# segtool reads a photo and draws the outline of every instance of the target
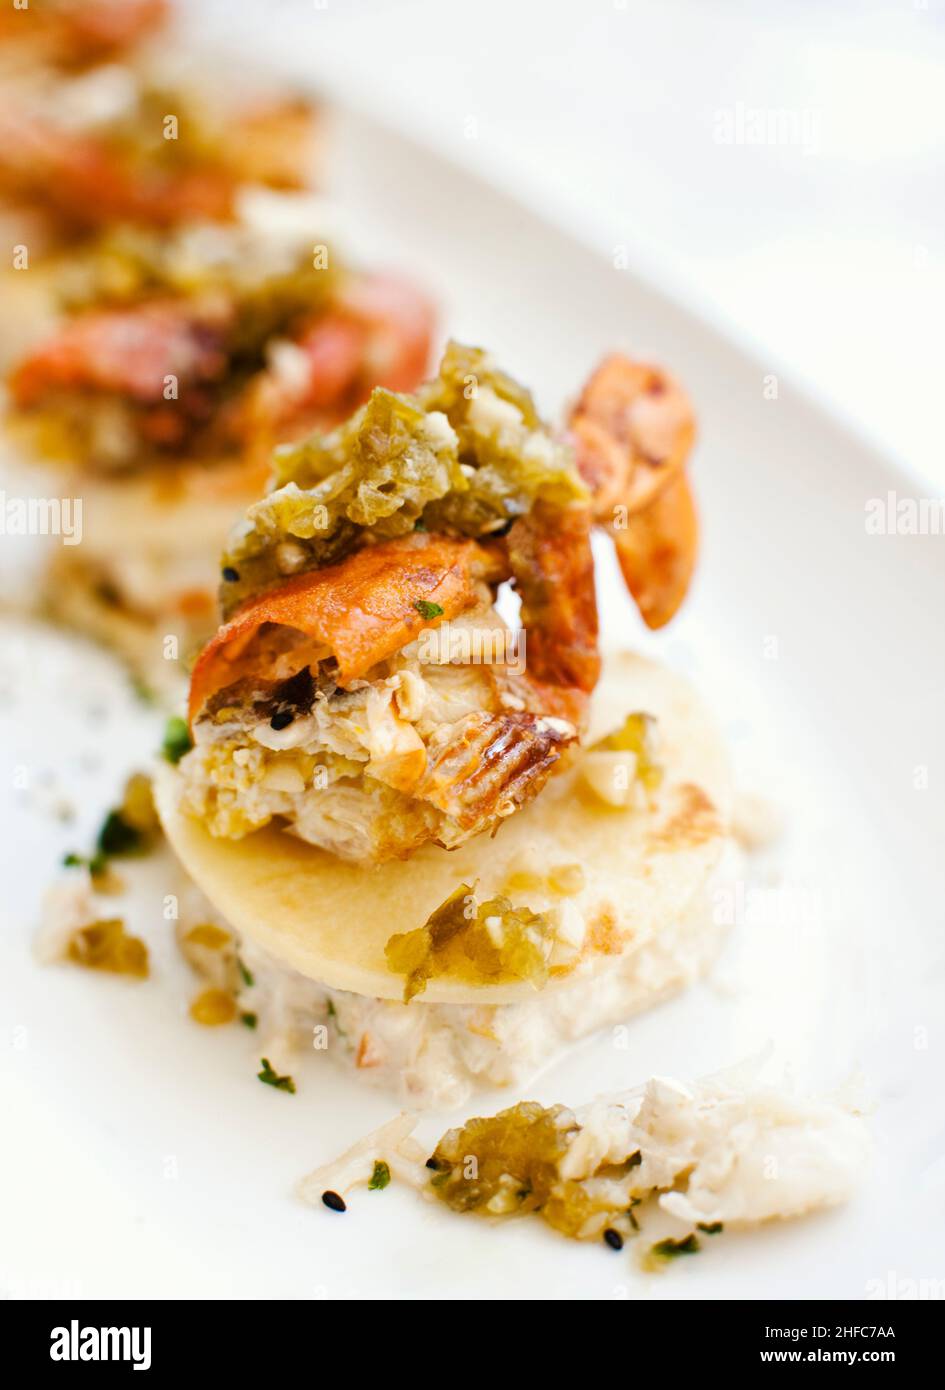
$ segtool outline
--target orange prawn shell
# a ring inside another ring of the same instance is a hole
[[[218,691],[254,670],[246,649],[264,623],[274,623],[299,630],[327,649],[337,660],[339,683],[346,685],[413,640],[421,630],[458,615],[477,601],[477,582],[483,576],[485,556],[475,541],[415,535],[361,549],[338,564],[301,574],[280,587],[248,600],[205,646],[192,672],[188,715],[192,724],[210,698]],[[433,618],[424,618],[416,605],[424,602],[438,605],[442,612]]]
[[[580,473],[592,491],[595,519],[611,531],[624,580],[648,627],[655,630],[669,622],[685,598],[695,567],[698,551],[698,514],[684,469],[695,439],[695,418],[689,398],[681,386],[662,369],[615,354],[605,359],[591,376],[570,416],[569,426],[576,449]]]

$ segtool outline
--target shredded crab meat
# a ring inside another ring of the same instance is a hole
[[[527,1000],[498,1006],[430,1004],[422,1000],[406,1009],[400,1001],[374,999],[327,988],[285,967],[246,938],[215,926],[213,908],[185,879],[177,890],[181,908],[177,934],[180,950],[206,985],[233,990],[240,1010],[255,1016],[261,1050],[279,1071],[297,1074],[301,1058],[310,1053],[314,1030],[324,1041],[326,1059],[346,1068],[360,1083],[379,1088],[410,1108],[457,1109],[481,1086],[522,1086],[573,1041],[626,1020],[702,976],[716,957],[725,931],[712,920],[712,889],[700,891],[677,923],[623,955],[549,993],[535,990]],[[537,868],[525,859],[506,887],[521,902],[536,901],[555,927],[548,968],[579,970],[587,945],[585,919],[567,895],[577,890],[574,864]],[[249,973],[251,984],[241,975],[240,961]]]
[[[637,1090],[596,1101],[575,1111],[525,1102],[488,1119],[475,1119],[443,1136],[423,1170],[416,1167],[420,1150],[409,1141],[417,1120],[404,1114],[354,1147],[335,1164],[316,1169],[300,1186],[302,1198],[315,1204],[327,1188],[343,1193],[369,1181],[375,1162],[384,1161],[394,1170],[409,1152],[409,1183],[455,1210],[495,1217],[537,1212],[561,1233],[577,1239],[599,1239],[606,1230],[628,1238],[640,1228],[633,1208],[654,1196],[663,1214],[712,1233],[726,1225],[748,1225],[794,1217],[848,1200],[870,1155],[869,1135],[863,1117],[841,1100],[809,1098],[760,1081],[757,1062],[691,1084],[657,1076]]]
[[[502,668],[481,664],[455,665],[424,661],[418,642],[430,625],[406,602],[403,614],[420,636],[343,688],[314,661],[289,675],[311,652],[317,657],[317,637],[283,643],[276,631],[245,651],[244,676],[210,695],[194,726],[195,750],[181,761],[183,805],[217,835],[234,838],[282,816],[296,835],[351,860],[380,860],[403,854],[428,838],[452,846],[489,827],[534,796],[578,735],[574,724],[537,712],[503,707]],[[484,589],[473,608],[448,621],[453,638],[470,643],[504,628]],[[380,641],[388,642],[391,622],[377,624]],[[353,654],[357,638],[348,630],[346,651]],[[211,687],[227,678],[210,675]],[[202,678],[196,671],[192,691]],[[322,607],[319,622],[328,622]]]
[[[405,1111],[357,1142],[336,1159],[314,1170],[299,1182],[297,1191],[302,1200],[312,1205],[320,1204],[323,1194],[327,1191],[343,1196],[354,1188],[367,1185],[372,1178],[376,1161],[386,1162],[394,1180],[403,1182],[418,1190],[422,1189],[428,1177],[423,1149],[412,1136],[417,1120],[415,1115]]]

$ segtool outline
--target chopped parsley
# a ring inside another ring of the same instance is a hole
[[[96,840],[96,853],[88,863],[92,874],[104,871],[106,858],[141,854],[151,848],[160,829],[154,805],[150,779],[144,773],[134,773],[127,779],[121,804],[107,813]]]
[[[63,863],[66,867],[87,867],[93,878],[105,876],[110,858],[144,854],[152,847],[159,833],[159,825],[153,803],[150,780],[143,773],[135,773],[127,780],[121,805],[108,812],[98,833],[94,852],[88,858],[73,851],[64,856]]]
[[[144,837],[142,831],[127,821],[120,810],[112,810],[107,815],[98,835],[97,846],[99,853],[106,857],[139,853],[144,845]]]
[[[444,609],[437,603],[425,600],[419,600],[415,602],[414,607],[424,620],[430,620],[443,615]]]
[[[722,1232],[724,1228],[722,1221],[718,1221],[711,1223],[697,1223],[697,1229],[708,1235],[714,1235]]]
[[[254,978],[252,974],[245,965],[241,958],[237,957],[237,962],[240,974],[244,984],[248,987],[254,986]]]
[[[261,1058],[262,1070],[256,1074],[260,1081],[277,1089],[282,1090],[295,1094],[296,1088],[294,1081],[290,1076],[280,1076],[273,1068],[267,1058]]]
[[[86,857],[74,852],[68,852],[63,858],[62,862],[64,867],[87,867],[92,877],[99,877],[105,873],[107,866],[106,854],[99,851],[90,857]]]
[[[245,1012],[240,1015],[240,1019],[243,1025],[251,1029],[255,1029],[257,1026],[258,1019],[256,1014],[251,1012]]]
[[[168,719],[161,748],[161,754],[169,762],[176,765],[181,759],[193,747],[187,723],[181,716],[173,715]]]
[[[391,1173],[388,1165],[385,1161],[376,1160],[374,1164],[373,1172],[368,1184],[368,1190],[381,1190],[387,1187],[391,1180]]]
[[[698,1253],[701,1248],[695,1233],[691,1233],[678,1240],[667,1238],[651,1246],[650,1255],[660,1258],[670,1258]]]

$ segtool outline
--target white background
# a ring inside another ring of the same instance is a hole
[[[287,62],[323,86],[485,173],[612,256],[619,247],[685,302],[760,345],[764,360],[811,386],[901,461],[945,486],[939,420],[945,313],[945,0],[475,0],[269,0],[193,0],[188,8],[193,25]],[[741,110],[786,112],[775,144],[719,143],[727,116]]]

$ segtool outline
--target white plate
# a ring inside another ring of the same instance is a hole
[[[291,1195],[294,1180],[391,1115],[392,1103],[313,1055],[294,1098],[258,1085],[252,1034],[197,1029],[185,1015],[195,985],[167,947],[159,866],[133,918],[155,947],[156,977],[143,985],[35,965],[29,947],[40,896],[63,850],[86,846],[129,765],[142,762],[161,720],[136,704],[110,660],[53,634],[7,624],[3,630],[2,786],[6,864],[0,964],[3,1004],[4,1141],[0,1149],[5,1234],[0,1257],[0,1289],[9,1294],[111,1296],[639,1298],[861,1297],[944,1274],[938,1240],[943,1204],[942,919],[945,650],[938,630],[945,558],[942,538],[867,535],[865,501],[911,484],[782,381],[772,400],[764,366],[629,272],[616,270],[515,204],[364,119],[337,119],[334,191],[365,255],[412,268],[440,294],[453,335],[490,345],[553,415],[603,352],[620,345],[669,364],[693,392],[702,426],[694,473],[704,515],[705,550],[692,601],[668,633],[647,637],[623,596],[606,550],[602,588],[607,636],[653,651],[692,676],[722,718],[742,783],[781,805],[789,830],[761,867],[770,888],[764,900],[741,903],[731,946],[713,980],[635,1022],[627,1052],[604,1040],[581,1046],[527,1089],[534,1099],[575,1103],[657,1074],[701,1075],[773,1043],[776,1057],[806,1084],[829,1089],[860,1069],[875,1100],[876,1161],[855,1201],[837,1212],[722,1240],[658,1278],[637,1273],[632,1255],[562,1241],[531,1220],[496,1231],[421,1203],[403,1190],[358,1194],[345,1218],[301,1207]],[[58,825],[53,804],[61,792],[77,805],[77,822]],[[421,1134],[435,1138],[452,1117],[427,1116]],[[518,1098],[492,1095],[475,1106],[481,1111]]]

